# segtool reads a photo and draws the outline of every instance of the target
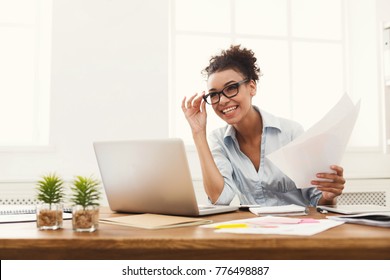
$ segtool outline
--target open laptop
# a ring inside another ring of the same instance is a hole
[[[377,205],[325,205],[320,205],[322,206],[317,206],[317,209],[321,210],[325,210],[331,212],[342,214],[349,214],[347,215],[354,214],[370,213],[383,212],[390,212],[390,207],[388,207]]]
[[[141,140],[94,142],[93,144],[109,206],[113,211],[135,213],[149,213],[188,216],[198,216],[229,212],[237,210],[239,206],[219,206],[209,205],[198,207],[183,142],[180,138],[179,139]]]

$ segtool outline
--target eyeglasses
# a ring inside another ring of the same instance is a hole
[[[239,87],[240,85],[249,81],[249,79],[245,79],[243,80],[229,85],[225,87],[222,91],[218,92],[211,92],[204,96],[203,98],[205,102],[211,105],[213,105],[219,103],[220,101],[221,94],[230,99],[231,98],[235,97],[239,92]]]

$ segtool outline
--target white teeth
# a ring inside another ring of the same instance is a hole
[[[230,107],[223,110],[222,112],[225,114],[230,112],[236,109],[237,109],[238,106],[233,106],[235,107]]]

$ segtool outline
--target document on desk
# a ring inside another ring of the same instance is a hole
[[[283,172],[295,182],[297,188],[305,188],[311,186],[311,180],[316,179],[316,174],[320,172],[335,172],[329,168],[332,165],[336,165],[340,163],[351,135],[354,126],[360,109],[360,100],[355,106],[349,96],[345,94],[340,100],[320,121],[294,140],[285,146],[267,156],[267,158],[279,168]]]
[[[268,206],[250,207],[249,210],[252,213],[259,216],[266,215],[277,215],[284,216],[289,215],[287,216],[298,215],[307,215],[307,208],[303,206],[292,204],[288,205],[274,206]]]
[[[390,214],[387,212],[377,212],[375,213],[364,213],[351,215],[335,216],[327,216],[327,218],[333,220],[338,221],[342,221],[347,223],[351,223],[367,225],[374,226],[385,227],[390,228]]]
[[[268,234],[287,235],[310,236],[324,231],[342,224],[345,222],[339,221],[335,221],[327,219],[299,218],[272,216],[267,216],[263,217],[237,220],[227,222],[210,224],[201,227],[214,228],[216,233],[225,233],[248,234]]]
[[[135,214],[133,215],[129,215],[117,217],[105,218],[101,218],[99,221],[103,223],[126,226],[142,228],[147,229],[158,229],[179,227],[201,225],[210,223],[213,221],[198,218],[194,218],[165,215],[153,214]]]

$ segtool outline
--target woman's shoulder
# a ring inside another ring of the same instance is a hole
[[[223,140],[227,134],[229,129],[229,125],[225,125],[225,126],[213,129],[209,134],[209,138],[213,139],[214,141],[216,140],[223,141]]]
[[[302,125],[298,122],[294,120],[281,117],[279,117],[280,123],[282,128],[295,130],[298,129],[303,130],[303,129]]]
[[[280,118],[281,130],[282,132],[290,134],[291,140],[294,139],[300,135],[304,132],[304,130],[301,124],[294,120],[284,118]]]
[[[295,120],[289,119],[282,117],[276,116],[265,111],[261,110],[261,113],[263,117],[263,120],[266,124],[266,126],[271,126],[278,129],[283,134],[291,135],[292,139],[298,136],[303,133],[304,130],[301,124]]]

